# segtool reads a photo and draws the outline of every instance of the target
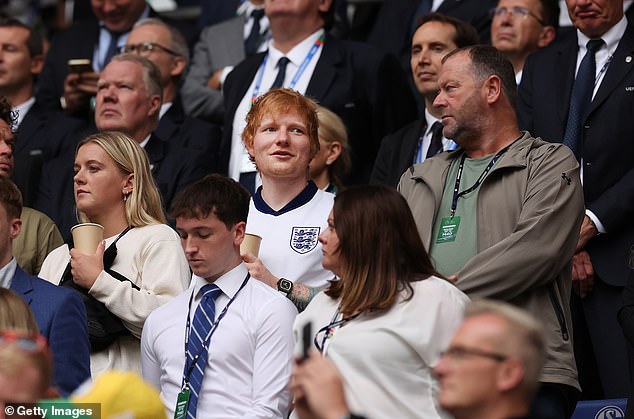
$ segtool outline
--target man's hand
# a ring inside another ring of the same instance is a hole
[[[344,394],[342,380],[335,366],[328,360],[322,357],[318,352],[313,350],[310,354],[309,358],[303,361],[297,361],[291,378],[291,388],[295,401],[295,409],[301,419],[315,418],[324,419],[338,419],[349,413]]]
[[[66,77],[64,83],[64,98],[66,106],[66,110],[71,113],[77,112],[87,105],[90,98],[96,94],[97,90],[97,82],[99,78],[99,74],[94,72],[76,73],[71,72]]]
[[[223,72],[224,68],[221,68],[212,74],[212,76],[208,79],[207,86],[213,89],[217,90],[221,90],[221,80],[220,80],[222,72]]]
[[[572,274],[572,279],[573,291],[581,298],[585,298],[592,290],[594,283],[594,272],[591,260],[587,251],[583,250],[573,255]]]
[[[87,289],[91,288],[99,275],[104,270],[103,261],[103,256],[105,249],[105,243],[102,241],[98,246],[94,255],[87,255],[74,248],[70,250],[71,262],[71,272],[74,282],[81,287]]]
[[[592,221],[588,215],[585,215],[581,226],[579,239],[577,245],[576,252],[581,251],[585,246],[589,240],[598,234],[598,231],[595,225]]]
[[[245,253],[241,255],[242,259],[245,263],[251,276],[265,283],[275,289],[277,289],[277,283],[279,279],[272,274],[264,265],[262,261],[251,253]]]

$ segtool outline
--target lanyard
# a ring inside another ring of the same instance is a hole
[[[351,316],[345,317],[337,321],[336,319],[340,313],[340,306],[338,306],[329,324],[323,327],[316,332],[314,339],[314,345],[322,354],[325,353],[326,345],[327,340],[329,339],[335,328],[340,327],[349,322],[357,318],[361,313],[356,314]],[[317,337],[321,332],[325,332],[320,346],[317,341]]]
[[[460,183],[466,157],[466,155],[463,151],[455,183],[453,194],[450,216],[453,218],[456,212],[458,199],[463,196],[473,191],[479,187],[495,164],[499,159],[509,148],[511,144],[499,151],[491,160],[474,184],[469,188],[459,192]]]
[[[202,350],[208,349],[211,338],[215,332],[220,322],[227,312],[228,308],[236,298],[240,291],[244,288],[250,277],[250,274],[247,274],[236,294],[232,297],[212,325],[212,327],[203,341],[203,345]],[[189,360],[190,358],[186,356],[185,370],[183,380],[183,389],[188,385],[190,375],[200,356],[200,352],[193,357],[191,363]],[[189,300],[186,326],[185,347],[185,352],[187,355],[187,348],[190,332],[190,323],[191,305],[194,295],[194,290],[193,290]]]
[[[316,41],[310,49],[308,53],[300,65],[292,79],[289,88],[293,89],[310,62],[318,50],[323,45],[324,39],[323,33]],[[259,68],[253,93],[250,101],[252,105],[255,101],[258,98],[265,69],[266,64],[268,60],[269,55],[267,52]]]

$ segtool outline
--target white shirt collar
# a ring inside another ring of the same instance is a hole
[[[10,262],[6,265],[0,269],[0,288],[4,288],[9,289],[16,271],[17,263],[15,258],[12,258]]]
[[[624,15],[621,20],[600,37],[607,45],[607,50],[612,54],[616,49],[620,40],[623,36],[627,27],[627,20]],[[578,40],[579,48],[583,50],[585,54],[586,44],[591,39],[577,29]]]
[[[241,262],[240,264],[220,277],[214,282],[228,299],[233,298],[238,291],[248,272],[245,264]],[[203,286],[210,283],[205,279],[194,274],[192,278],[195,301],[200,301],[200,291]]]
[[[287,54],[284,54],[273,46],[274,40],[269,41],[269,58],[272,63],[277,63],[282,56],[286,56],[295,66],[299,67],[319,37],[325,33],[324,29],[320,28],[291,49]]]
[[[144,140],[140,143],[139,144],[141,148],[144,148],[147,144],[148,143],[152,133],[151,133],[147,135]]]
[[[172,105],[172,102],[162,103],[159,113],[159,120],[165,115]]]

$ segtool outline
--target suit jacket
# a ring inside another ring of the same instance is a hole
[[[48,341],[52,356],[53,372],[53,381],[65,397],[86,380],[90,378],[90,354],[85,306],[78,293],[52,284],[39,278],[27,274],[17,265],[10,289],[18,294],[26,301],[34,315],[41,335],[45,337]]]
[[[39,101],[47,108],[55,110],[61,110],[60,99],[63,95],[64,81],[68,73],[68,60],[78,58],[87,58],[92,60],[95,47],[98,43],[100,27],[97,21],[93,16],[73,24],[69,29],[60,33],[53,38],[49,52],[47,53],[43,71],[38,77],[36,96]],[[191,46],[198,35],[197,31],[193,25],[188,25],[178,21],[167,19],[161,19],[179,29]],[[151,8],[149,8],[149,17],[161,18],[161,16]],[[87,109],[79,115],[89,121],[90,117]]]
[[[382,141],[372,172],[370,180],[370,184],[383,184],[388,186],[397,187],[402,174],[406,171],[408,167],[412,166],[414,154],[420,137],[426,125],[426,120],[423,118],[407,125],[394,133],[387,136]]]
[[[411,43],[411,28],[412,20],[421,0],[400,0],[398,1],[384,1],[374,26],[368,38],[369,43],[385,50],[401,56],[406,55],[408,66]],[[482,43],[490,44],[490,27],[491,21],[490,10],[497,5],[497,0],[444,0],[436,11],[463,20],[472,24],[478,32]]]
[[[217,70],[229,66],[234,66],[245,58],[243,30],[244,32],[245,16],[236,16],[228,20],[205,28],[201,33],[199,41],[196,43],[190,67],[181,91],[187,113],[213,121],[221,123],[223,119],[223,100],[221,92],[207,86],[207,81]]]
[[[306,95],[317,100],[321,105],[327,107],[341,117],[347,127],[352,153],[352,169],[346,183],[356,184],[367,183],[383,136],[394,131],[416,118],[416,104],[409,90],[403,73],[394,57],[365,44],[349,41],[342,41],[327,35],[321,54],[306,90]],[[248,58],[237,66],[228,76],[224,88],[225,110],[225,124],[221,151],[225,165],[228,162],[234,114],[257,72],[266,53],[260,53]]]
[[[152,172],[158,188],[161,193],[164,207],[169,211],[172,200],[178,191],[197,180],[214,171],[215,167],[208,157],[196,150],[189,149],[175,144],[166,142],[159,138],[156,134],[152,134],[149,141],[145,146],[145,150],[148,156],[152,170]]]
[[[56,157],[67,150],[74,150],[80,134],[85,128],[85,123],[81,120],[68,117],[62,113],[51,111],[40,103],[36,101],[24,117],[17,130],[17,139],[14,154],[15,163],[12,178],[23,194],[23,202],[25,206],[32,206],[35,202],[38,191],[43,162]]]
[[[586,208],[592,211],[606,228],[607,233],[593,238],[586,246],[591,258],[595,271],[601,279],[611,285],[624,286],[630,273],[628,263],[630,248],[634,241],[634,126],[631,122],[634,116],[634,26],[629,23],[625,33],[620,41],[602,82],[593,100],[582,124],[581,139],[583,146],[583,187]],[[578,48],[576,30],[565,34],[554,44],[528,57],[519,90],[518,117],[521,128],[550,141],[561,142],[564,134],[575,71]]]
[[[219,155],[219,149],[222,135],[220,126],[185,114],[180,96],[177,95],[171,106],[165,114],[161,117],[157,126],[154,131],[158,137],[170,143],[176,144],[182,147],[203,151],[208,160],[211,170],[217,171],[217,167]]]

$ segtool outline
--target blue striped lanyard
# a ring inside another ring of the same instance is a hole
[[[308,53],[300,65],[292,79],[289,88],[293,90],[295,86],[311,61],[324,42],[324,36],[322,33],[310,49]],[[268,51],[259,68],[255,86],[252,95],[250,103],[253,104],[259,95],[266,64],[269,56]]]

